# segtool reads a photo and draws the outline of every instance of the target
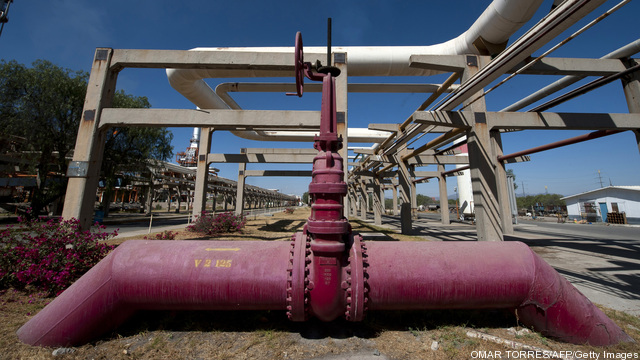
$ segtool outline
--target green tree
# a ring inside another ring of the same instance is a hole
[[[86,91],[88,74],[82,71],[76,72],[59,67],[46,60],[36,60],[30,69],[14,61],[0,63],[0,134],[4,139],[10,135],[23,137],[28,147],[16,154],[23,163],[28,164],[28,171],[36,174],[37,186],[33,191],[31,204],[33,214],[37,214],[49,203],[60,198],[65,192],[67,180],[65,176],[67,168],[67,159],[74,147]]]
[[[107,133],[101,173],[105,186],[102,205],[107,217],[112,196],[119,179],[123,180],[120,185],[125,185],[131,175],[147,172],[150,165],[149,160],[167,161],[172,155],[173,148],[171,144],[174,135],[165,128],[118,127],[109,129]],[[121,90],[115,93],[112,106],[116,108],[150,108],[151,106],[147,98],[127,94]]]
[[[14,61],[0,61],[0,136],[5,139],[12,135],[24,138],[28,147],[14,155],[19,156],[22,163],[28,164],[30,173],[37,175],[37,186],[32,195],[32,212],[35,216],[48,204],[64,195],[67,185],[66,173],[68,164],[68,159],[75,145],[87,87],[88,73],[61,68],[45,60],[36,60],[30,69]],[[102,173],[106,182],[113,184],[116,174],[129,171],[141,171],[147,159],[166,160],[172,156],[170,143],[173,135],[164,128],[112,128],[107,135]],[[114,96],[113,107],[149,108],[148,98],[134,96],[118,91]]]
[[[306,204],[309,204],[309,192],[305,192],[302,196],[302,202]]]
[[[416,197],[417,204],[418,206],[422,205],[426,206],[430,204],[436,203],[436,201],[432,198],[421,194],[417,194]]]
[[[563,195],[557,194],[540,194],[536,195],[529,195],[522,197],[517,197],[517,205],[519,209],[525,208],[529,209],[537,204],[545,206],[566,206],[565,201],[560,199],[564,196]]]
[[[393,209],[393,199],[389,198],[385,198],[385,209]]]

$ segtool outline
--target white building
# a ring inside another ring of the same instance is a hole
[[[610,187],[601,188],[561,198],[566,201],[569,220],[570,219],[594,221],[606,221],[607,215],[612,212],[619,213],[625,213],[628,224],[640,224],[640,186],[608,186]]]

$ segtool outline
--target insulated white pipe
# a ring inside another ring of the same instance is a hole
[[[215,89],[215,93],[225,104],[229,109],[242,110],[239,104],[229,95],[229,91],[238,92],[295,92],[295,83],[245,83],[231,82],[218,84]],[[348,84],[349,92],[369,92],[373,93],[380,92],[403,92],[412,93],[421,92],[428,93],[438,89],[439,84],[403,84],[381,83],[367,83],[359,84]],[[277,141],[309,141],[318,133],[307,131],[236,131],[238,136],[248,139],[262,141],[268,140]],[[348,128],[348,137],[350,142],[359,143],[381,143],[389,137],[391,132],[371,130],[364,128]],[[305,84],[305,92],[321,92],[322,86],[318,83]],[[453,84],[447,91],[457,89],[458,85]]]
[[[494,0],[467,31],[456,38],[443,43],[429,46],[343,47],[332,47],[334,52],[348,52],[349,76],[420,76],[433,75],[434,71],[409,67],[409,59],[411,55],[424,55],[435,54],[450,55],[470,53],[478,53],[478,49],[472,44],[480,38],[489,43],[496,44],[505,43],[511,35],[530,19],[543,0]],[[229,108],[202,79],[206,78],[251,77],[269,77],[292,76],[291,72],[286,71],[226,70],[214,69],[166,69],[167,75],[171,86],[201,109],[225,109]],[[293,54],[294,47],[253,47],[251,48],[197,48],[192,50],[205,51],[285,52]],[[236,135],[258,137],[262,140],[273,140],[294,141],[283,137],[279,139],[269,139],[254,132],[234,132]],[[305,53],[325,53],[327,49],[316,47],[305,47]],[[284,132],[274,132],[274,136],[284,135]],[[349,141],[353,142],[357,139],[350,136]],[[312,141],[309,137],[303,141]]]

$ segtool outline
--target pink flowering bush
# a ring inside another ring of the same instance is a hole
[[[31,290],[42,291],[50,295],[56,295],[60,293],[108,254],[114,247],[100,242],[117,235],[115,231],[111,233],[103,232],[105,226],[100,226],[94,231],[81,231],[78,219],[64,220],[28,220],[24,218],[19,218],[18,226],[8,225],[0,233],[0,290],[12,287],[19,289],[25,289],[28,285]]]
[[[162,232],[155,234],[155,239],[158,240],[175,240],[175,235],[176,237],[177,233],[170,231],[166,230]],[[143,239],[151,239],[146,236],[144,236]]]
[[[226,212],[218,214],[208,214],[203,212],[201,216],[197,217],[193,223],[187,227],[187,230],[194,232],[202,233],[213,236],[223,233],[241,231],[246,224],[246,218],[242,215],[236,215],[231,212]]]

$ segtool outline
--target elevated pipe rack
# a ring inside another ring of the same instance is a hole
[[[18,337],[27,344],[46,346],[65,346],[83,344],[117,326],[138,310],[285,310],[292,321],[302,321],[314,316],[326,322],[342,317],[350,321],[362,321],[367,311],[425,309],[513,309],[522,323],[550,337],[573,343],[586,343],[598,346],[633,340],[558,273],[522,243],[479,243],[411,242],[397,244],[363,241],[361,237],[352,233],[350,225],[342,215],[343,201],[347,191],[343,178],[343,158],[337,153],[342,143],[336,132],[335,83],[336,69],[329,66],[319,68],[323,73],[314,73],[310,64],[303,61],[302,40],[299,33],[296,38],[296,69],[297,95],[302,96],[304,76],[324,83],[320,133],[313,144],[318,153],[313,162],[312,180],[309,191],[313,203],[310,217],[302,232],[294,234],[291,242],[161,241],[133,240],[121,245],[18,330]]]

